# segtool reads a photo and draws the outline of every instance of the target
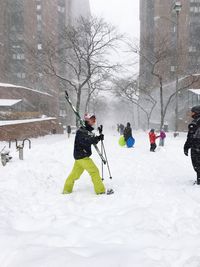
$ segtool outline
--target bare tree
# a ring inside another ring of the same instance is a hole
[[[146,116],[147,120],[147,127],[149,128],[150,121],[152,113],[157,103],[157,102],[151,95],[151,93],[143,88],[138,88],[138,84],[137,80],[133,80],[133,78],[128,77],[122,79],[114,80],[114,92],[116,95],[121,97],[129,101],[135,105],[140,109],[143,111]],[[143,100],[147,103],[140,103],[139,98],[140,98],[140,94],[143,94]]]
[[[199,81],[199,75],[195,75],[196,74],[192,75],[189,75],[183,78],[182,80],[179,84],[179,86],[178,93],[183,92],[193,85]],[[166,100],[164,107],[163,114],[163,118],[164,116],[163,120],[163,122],[166,115],[168,108],[171,102],[174,98],[176,94],[176,90],[175,92],[170,94]]]
[[[145,72],[151,73],[152,77],[152,83],[148,85],[150,90],[154,90],[159,87],[160,119],[160,130],[164,126],[164,122],[167,112],[169,105],[176,95],[176,92],[170,90],[165,86],[169,81],[169,74],[168,76],[169,71],[165,71],[166,67],[170,68],[169,67],[173,57],[176,52],[173,46],[169,41],[169,36],[164,36],[166,37],[157,36],[156,40],[157,40],[154,50],[148,51],[148,42],[144,40],[140,48],[139,46],[133,44],[129,45],[130,49],[133,53],[138,54],[143,61],[146,62],[146,68]],[[182,77],[187,77],[184,83],[179,84],[179,92],[183,91],[188,88],[192,85],[198,81],[198,77],[184,70],[184,71],[180,69],[180,73]],[[186,51],[180,48],[179,57],[179,65],[184,65],[180,63],[185,60]],[[145,73],[140,73],[140,80],[142,80],[142,75]],[[147,87],[143,83],[143,85],[139,87]]]
[[[99,92],[105,92],[111,90],[112,86],[110,85],[112,76],[108,70],[108,72],[104,71],[102,74],[98,74],[95,78],[94,76],[92,80],[91,78],[87,83],[88,89],[87,87],[88,92],[87,93],[87,97],[85,107],[85,112],[88,112],[89,110],[89,106],[92,98],[93,103],[95,98],[98,96]]]
[[[96,85],[99,81],[108,76],[106,75],[118,69],[119,65],[111,62],[109,55],[111,52],[116,50],[118,42],[124,38],[114,27],[106,23],[103,19],[91,18],[90,19],[81,17],[80,19],[76,21],[75,25],[71,25],[65,28],[59,38],[60,42],[55,46],[49,42],[43,50],[43,68],[46,74],[54,76],[65,83],[68,88],[76,93],[76,108],[79,113],[82,94],[87,86],[90,90],[88,96],[88,103],[93,90],[97,89]]]

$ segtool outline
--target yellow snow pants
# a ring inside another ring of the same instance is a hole
[[[93,160],[88,157],[87,157],[79,160],[75,160],[75,162],[73,168],[71,172],[66,180],[63,191],[63,194],[67,194],[72,192],[75,180],[78,180],[85,169],[90,175],[94,186],[94,189],[97,195],[98,194],[105,193],[105,188],[99,173],[99,171]]]

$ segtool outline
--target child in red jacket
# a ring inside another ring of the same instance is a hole
[[[156,147],[157,147],[156,143],[156,139],[160,137],[161,136],[156,136],[155,131],[154,129],[151,129],[149,133],[150,146],[150,150],[151,152],[155,152]]]

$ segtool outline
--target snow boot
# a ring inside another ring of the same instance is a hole
[[[105,194],[110,195],[114,193],[114,190],[112,189],[107,189],[106,192],[98,193],[98,195],[100,195]]]
[[[112,189],[107,189],[107,190],[106,194],[109,195],[114,193],[114,190]]]

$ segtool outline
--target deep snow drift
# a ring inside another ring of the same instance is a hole
[[[195,267],[200,266],[200,187],[192,185],[192,180],[196,177],[191,165],[190,158],[183,155],[183,146],[186,137],[185,133],[175,139],[168,133],[165,147],[157,149],[156,153],[149,152],[148,134],[143,132],[134,132],[136,143],[134,148],[129,149],[118,145],[118,135],[114,133],[106,134],[105,139],[105,144],[113,178],[111,182],[106,171],[105,182],[106,187],[114,187],[115,195],[95,195],[91,181],[86,172],[76,183],[72,194],[66,195],[61,194],[65,180],[73,165],[73,136],[69,139],[64,135],[49,136],[32,140],[32,149],[25,148],[24,155],[24,161],[20,161],[13,145],[11,152],[14,159],[4,167],[0,165],[0,267],[7,267],[95,267],[170,267]],[[93,158],[101,170],[101,164],[97,154],[93,149]],[[4,142],[0,142],[0,148],[4,146]]]

